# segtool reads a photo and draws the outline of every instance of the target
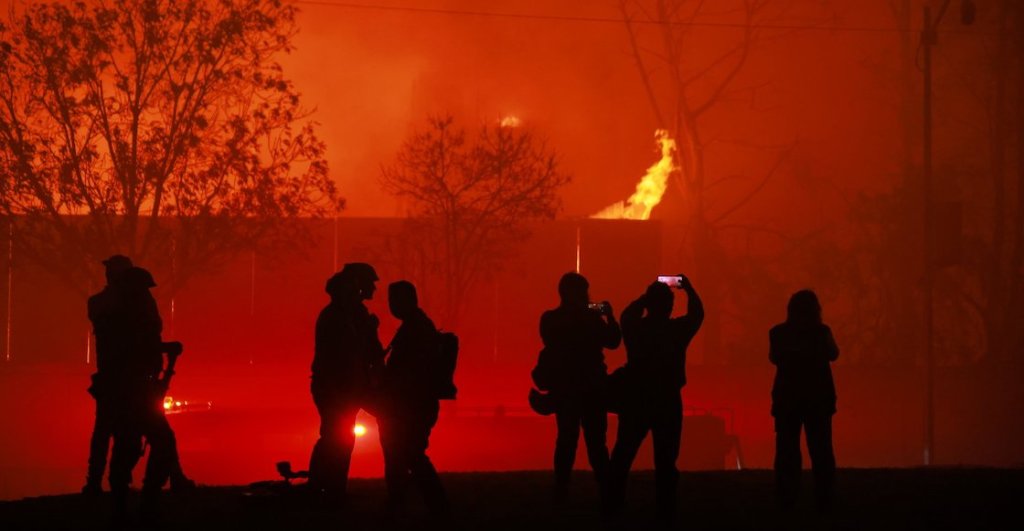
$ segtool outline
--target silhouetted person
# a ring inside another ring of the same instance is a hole
[[[311,393],[321,420],[319,436],[311,455],[309,469],[309,486],[332,501],[341,501],[345,494],[351,456],[355,441],[354,428],[358,411],[366,405],[374,381],[383,365],[384,352],[378,336],[379,319],[364,306],[363,301],[373,298],[378,277],[372,266],[364,263],[349,263],[327,281],[325,289],[331,300],[318,317],[315,330],[315,352],[312,364]]]
[[[121,338],[117,337],[117,310],[125,292],[124,275],[133,265],[128,256],[114,255],[102,262],[105,267],[106,286],[100,292],[87,299],[88,315],[93,327],[96,345],[96,356],[97,372],[93,374],[89,391],[96,400],[96,415],[91,439],[88,471],[86,483],[82,490],[83,494],[97,494],[102,492],[102,482],[114,429],[114,422],[120,402],[110,395],[112,362],[116,367],[118,355],[115,351]],[[183,474],[175,447],[171,467],[171,487],[176,490],[194,488],[195,483]],[[155,311],[155,301],[148,311]]]
[[[90,450],[86,483],[82,490],[83,494],[97,494],[102,492],[102,480],[105,472],[110,443],[113,434],[117,403],[110,394],[112,363],[111,358],[116,358],[117,354],[112,351],[118,343],[116,312],[118,308],[118,293],[124,272],[133,266],[129,258],[122,255],[115,255],[102,262],[105,268],[106,285],[102,290],[89,298],[87,302],[88,316],[93,327],[96,349],[96,371],[91,378],[92,382],[88,390],[97,403],[94,425],[90,443]]]
[[[704,309],[700,298],[686,277],[681,274],[679,288],[687,293],[687,314],[671,319],[674,301],[672,289],[665,283],[653,282],[642,295],[628,306],[621,314],[623,337],[627,353],[627,361],[624,367],[628,377],[618,421],[617,440],[611,456],[609,488],[611,513],[616,516],[623,505],[628,474],[637,452],[648,431],[653,435],[657,515],[660,523],[669,524],[674,520],[676,489],[679,475],[676,463],[679,453],[683,414],[681,390],[686,383],[685,369],[687,348],[703,322]]]
[[[434,520],[448,520],[449,508],[445,493],[435,468],[426,454],[430,433],[439,418],[439,371],[440,335],[433,322],[419,306],[415,286],[407,281],[399,281],[389,285],[388,298],[390,313],[402,322],[391,343],[384,376],[382,408],[378,416],[378,423],[385,462],[385,478],[389,496],[388,509],[393,513],[403,510],[410,481],[415,484],[421,493]]]
[[[839,352],[831,331],[822,321],[820,304],[814,292],[809,290],[795,292],[788,304],[786,322],[771,328],[769,359],[777,368],[772,391],[772,414],[775,420],[776,442],[775,468],[777,492],[782,507],[791,507],[796,503],[799,487],[802,462],[800,444],[801,427],[805,430],[807,446],[813,469],[816,502],[821,507],[827,506],[831,499],[835,470],[835,460],[832,444],[832,417],[836,410],[836,394],[830,364],[838,358]]]
[[[599,310],[589,308],[589,283],[581,274],[571,272],[563,275],[558,286],[561,301],[559,307],[544,312],[540,321],[540,333],[544,348],[534,374],[535,383],[541,391],[549,391],[556,404],[557,435],[554,456],[555,487],[554,498],[558,505],[567,499],[570,478],[575,458],[581,427],[590,465],[603,491],[608,463],[608,451],[606,442],[607,416],[604,394],[607,376],[603,348],[617,348],[621,341],[621,332],[610,305],[605,302]]]
[[[142,510],[144,519],[155,520],[159,494],[171,474],[177,460],[174,434],[164,414],[162,401],[174,372],[175,361],[182,351],[181,343],[161,341],[162,324],[155,300],[149,290],[156,285],[148,270],[131,266],[118,282],[112,316],[111,353],[117,354],[110,361],[111,378],[109,383],[111,396],[115,403],[114,439],[109,478],[117,518],[124,518],[125,500],[133,469],[142,454],[143,448],[140,442],[143,436],[150,449],[142,489]],[[168,356],[166,368],[163,354]]]

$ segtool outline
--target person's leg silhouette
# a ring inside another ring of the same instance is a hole
[[[832,442],[831,415],[819,415],[808,418],[805,424],[806,441],[813,470],[815,502],[819,508],[825,508],[829,506],[832,499],[835,470],[836,466]]]
[[[782,508],[789,508],[795,505],[799,490],[802,459],[800,445],[801,419],[797,416],[777,416],[775,420],[776,442],[776,453],[774,462],[777,498]]]

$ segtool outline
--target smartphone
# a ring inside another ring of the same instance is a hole
[[[658,276],[657,281],[665,284],[673,288],[677,288],[681,287],[683,277],[678,275],[668,275],[666,276]]]
[[[588,306],[589,309],[594,310],[601,312],[604,312],[606,309],[606,305],[603,303],[589,303]]]

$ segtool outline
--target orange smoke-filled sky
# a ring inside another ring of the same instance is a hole
[[[574,181],[564,189],[562,217],[584,217],[629,196],[645,170],[659,158],[653,132],[659,127],[639,77],[618,0],[496,0],[485,2],[469,0],[300,0],[294,52],[279,59],[301,93],[326,142],[330,170],[348,204],[344,216],[402,216],[404,208],[379,186],[380,165],[392,161],[404,138],[431,114],[450,112],[468,129],[514,114],[544,137]],[[900,148],[898,70],[906,67],[891,3],[885,0],[782,0],[768,3],[759,37],[738,76],[701,123],[709,183],[714,189],[708,215],[727,210],[757,187],[782,148],[793,150],[775,177],[736,213],[742,223],[778,222],[780,231],[789,229],[777,213],[797,202],[805,216],[839,216],[846,197],[862,192],[888,189],[898,181]],[[740,41],[738,0],[708,2],[684,46],[690,72],[700,69]],[[938,75],[955,70],[944,55],[958,53],[946,36],[935,52]],[[659,45],[656,25],[639,25],[639,38],[656,52]],[[909,1],[914,28],[919,28],[921,0]],[[941,81],[937,81],[936,104],[950,115],[950,102],[942,100]],[[661,91],[662,106],[668,107],[672,97]],[[664,69],[656,72],[656,83],[664,82]],[[712,82],[725,71],[721,67],[712,73]],[[3,8],[19,2],[2,0]]]
[[[320,123],[332,172],[348,202],[347,216],[401,214],[399,205],[378,186],[379,165],[390,161],[404,137],[430,113],[451,111],[467,126],[513,114],[540,131],[559,154],[563,167],[575,177],[564,193],[564,216],[585,216],[630,195],[637,180],[658,157],[653,136],[656,124],[635,65],[616,1],[589,2],[504,0],[484,3],[454,0],[372,4],[444,10],[584,18],[589,20],[510,17],[336,6],[302,2],[294,53],[282,61]],[[730,93],[706,119],[710,178],[732,184],[741,196],[766,171],[774,154],[757,146],[797,145],[799,163],[785,169],[789,177],[805,178],[820,193],[822,178],[841,190],[869,188],[887,154],[897,99],[870,71],[871,64],[893,54],[898,40],[894,32],[817,29],[765,31]],[[799,2],[778,21],[818,27],[895,27],[885,1],[867,2]],[[707,60],[739,35],[734,27],[702,27],[695,33],[694,59]],[[754,216],[793,193],[784,178],[748,208]],[[858,175],[856,182],[836,182],[838,172]],[[719,20],[736,19],[724,11]]]

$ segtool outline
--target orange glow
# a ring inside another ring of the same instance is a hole
[[[367,432],[367,428],[362,424],[356,424],[353,429],[353,433],[354,433],[356,437],[360,437],[364,436]]]
[[[661,151],[661,159],[649,168],[637,186],[635,192],[626,200],[611,205],[591,216],[591,218],[608,219],[623,219],[648,220],[652,210],[661,200],[667,187],[668,178],[671,173],[679,169],[675,161],[676,143],[668,134],[666,130],[660,129],[655,132],[655,137]]]
[[[165,396],[163,403],[163,407],[165,410],[169,410],[173,407],[174,401],[172,397],[168,396],[166,398]]]
[[[521,121],[518,117],[510,115],[505,117],[500,120],[500,127],[508,127],[513,128],[521,126]]]

